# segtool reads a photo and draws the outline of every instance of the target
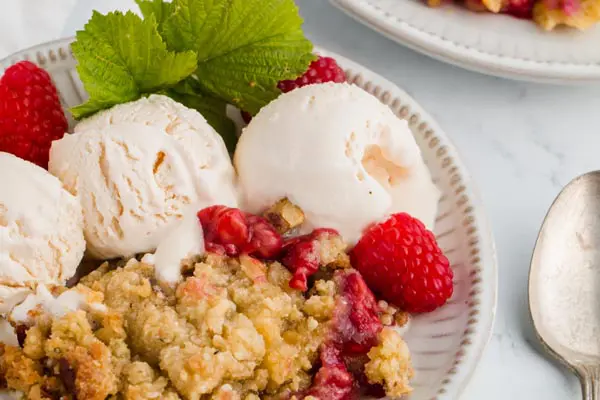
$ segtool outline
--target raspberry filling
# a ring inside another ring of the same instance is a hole
[[[354,270],[337,270],[333,278],[339,288],[339,292],[329,337],[320,348],[320,363],[310,388],[297,394],[300,398],[311,396],[322,399],[335,400],[358,400],[361,391],[379,397],[383,391],[379,385],[370,385],[364,373],[364,366],[368,359],[367,352],[378,343],[378,336],[383,328],[376,299],[359,272]],[[281,262],[294,274],[289,283],[290,287],[304,291],[308,290],[308,278],[317,272],[322,262],[321,255],[321,241],[339,235],[334,229],[318,229],[309,234],[289,239],[284,244],[281,236],[269,222],[261,217],[223,206],[214,206],[199,211],[198,216],[204,230],[206,249],[211,252],[231,256],[246,254],[265,259],[280,258]]]
[[[372,394],[381,394],[381,389],[368,384],[363,373],[364,365],[367,360],[366,354],[373,346],[377,345],[379,332],[384,328],[378,315],[379,311],[375,297],[368,287],[360,274],[355,271],[337,271],[334,278],[341,290],[341,295],[336,306],[334,324],[328,341],[322,346],[320,356],[321,366],[314,378],[312,387],[302,395],[331,400],[348,400],[359,399],[359,382],[363,384],[363,388]]]
[[[282,264],[286,266],[293,274],[293,278],[289,282],[290,287],[302,291],[306,291],[308,287],[308,278],[317,272],[321,263],[320,246],[320,239],[326,238],[333,235],[339,235],[338,232],[332,229],[318,229],[309,234],[289,239],[284,245],[283,250]]]
[[[358,390],[354,377],[347,369],[340,351],[335,346],[329,345],[324,345],[320,353],[320,358],[321,366],[315,376],[311,388],[302,396],[312,396],[318,399],[341,400],[352,400],[358,398]]]
[[[283,244],[283,240],[281,236],[266,219],[249,213],[245,213],[238,209],[224,206],[213,206],[201,210],[198,214],[204,233],[206,250],[213,253],[234,257],[243,254],[254,256],[261,259],[275,259],[281,251]]]
[[[338,345],[345,355],[362,355],[367,353],[373,346],[377,345],[377,337],[383,327],[378,314],[379,310],[375,297],[358,271],[338,272],[334,278],[341,289],[342,295],[336,309],[335,326],[331,340]]]
[[[525,19],[532,19],[533,15],[533,9],[535,1],[531,0],[509,0],[507,4],[504,7],[502,11],[503,12],[518,18]]]

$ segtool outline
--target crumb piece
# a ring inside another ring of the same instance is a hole
[[[110,350],[102,343],[98,341],[87,348],[81,347],[77,347],[68,354],[62,359],[67,361],[70,368],[74,371],[75,377],[74,387],[78,398],[93,400],[103,400],[112,394],[116,394],[118,389],[117,378],[113,373],[111,355]],[[68,385],[63,377],[63,371],[61,367],[61,377],[66,388],[69,389]]]
[[[179,345],[190,339],[190,329],[186,321],[179,316],[173,308],[164,305],[162,306],[154,304],[152,301],[148,300],[134,306],[127,316],[127,322],[130,345],[133,351],[145,361],[153,365],[157,365],[159,361],[161,351],[166,348],[172,345]]]
[[[303,309],[304,312],[313,317],[318,321],[321,320],[321,321],[326,320],[332,317],[335,307],[335,297],[315,295],[309,298],[305,303]]]
[[[45,357],[44,342],[47,338],[48,332],[40,325],[35,325],[27,330],[27,332],[24,343],[23,351],[26,356],[34,360],[39,360]]]
[[[408,394],[412,391],[409,382],[413,375],[409,350],[407,345],[398,333],[390,328],[384,328],[379,335],[380,344],[369,351],[368,356],[370,360],[365,366],[365,373],[370,383],[383,385],[387,396],[398,397]]]
[[[390,304],[383,300],[380,300],[378,303],[379,311],[380,309],[379,315],[382,322],[384,326],[393,326],[404,327],[408,323],[410,318],[410,314],[404,311],[400,310],[396,307]]]
[[[165,349],[161,353],[160,367],[166,373],[176,389],[180,393],[185,397],[191,399],[199,399],[203,395],[211,393],[219,384],[223,379],[226,372],[222,361],[223,353],[219,353],[216,349],[207,347],[200,347],[190,343],[186,343],[181,346],[171,346]]]
[[[257,259],[243,254],[240,258],[240,265],[243,272],[256,284],[260,284],[268,282],[266,277],[267,269],[266,265]]]
[[[350,259],[347,253],[346,254],[347,245],[339,235],[324,235],[319,238],[320,263],[321,265],[331,269],[342,269],[351,267]]]
[[[404,311],[398,311],[395,315],[395,322],[398,327],[404,327],[410,320],[410,314]]]
[[[217,389],[211,397],[211,400],[242,400],[241,394],[230,384],[225,384],[221,386],[221,387]]]
[[[287,198],[283,198],[276,203],[264,213],[265,218],[273,225],[280,234],[284,234],[293,229],[301,225],[305,221],[305,216],[302,210],[297,206],[290,202]]]
[[[168,380],[163,377],[148,364],[140,361],[129,364],[123,371],[125,382],[126,380],[122,394],[125,400],[138,400],[165,399],[173,400],[181,398],[172,389],[168,388]]]
[[[0,360],[0,370],[9,388],[26,393],[28,393],[33,386],[42,382],[42,366],[37,362],[27,357],[20,348],[8,346],[6,346]]]

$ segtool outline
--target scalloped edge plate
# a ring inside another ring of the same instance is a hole
[[[451,262],[455,273],[455,294],[446,306],[432,313],[414,317],[405,336],[411,350],[416,373],[413,382],[415,390],[409,399],[416,400],[452,400],[457,399],[469,380],[491,335],[495,315],[497,295],[497,264],[494,242],[475,185],[452,143],[433,119],[405,92],[392,83],[364,67],[345,58],[322,49],[316,49],[320,54],[333,56],[347,70],[348,80],[374,95],[387,105],[400,117],[408,120],[434,180],[442,191],[435,231],[438,240]],[[66,107],[78,104],[87,97],[75,69],[76,64],[69,47],[72,37],[29,48],[0,61],[0,75],[9,66],[20,60],[27,59],[37,63],[49,71],[59,89],[61,100]]]

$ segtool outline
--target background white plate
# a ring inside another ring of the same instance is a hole
[[[333,56],[346,69],[349,80],[377,97],[386,104],[400,117],[408,120],[428,166],[436,183],[442,191],[435,231],[438,240],[451,262],[455,273],[455,294],[448,304],[435,312],[414,318],[405,337],[412,352],[416,375],[412,385],[416,388],[410,400],[456,400],[476,367],[491,334],[496,305],[497,278],[495,249],[491,233],[471,178],[451,142],[433,119],[406,93],[392,83],[363,67],[338,55],[319,49],[319,53]],[[75,69],[75,62],[69,48],[70,38],[34,47],[0,61],[0,75],[10,65],[22,59],[34,61],[48,70],[57,84],[63,104],[67,107],[79,104],[87,97]]]
[[[435,58],[461,67],[491,75],[538,82],[566,84],[600,82],[600,24],[590,30],[582,32],[572,29],[560,29],[547,33],[530,21],[520,20],[509,16],[486,13],[474,13],[451,4],[440,8],[431,8],[425,5],[422,0],[329,0],[335,5],[356,19],[388,37],[415,50]]]

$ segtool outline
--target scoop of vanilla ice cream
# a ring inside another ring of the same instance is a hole
[[[423,221],[429,228],[433,226],[440,194],[432,179],[406,121],[400,119],[376,98],[355,85],[331,83],[307,86],[283,95],[262,109],[243,132],[237,147],[234,159],[246,206],[250,212],[261,212],[284,196],[303,209],[306,216],[305,231],[320,227],[335,228],[350,243],[355,243],[368,225],[396,212],[406,212]]]
[[[237,207],[237,195],[234,170],[223,140],[198,112],[187,108],[165,96],[153,95],[148,98],[117,106],[80,123],[73,134],[53,143],[50,156],[50,171],[62,181],[66,188],[79,197],[83,207],[86,239],[89,253],[96,258],[130,257],[135,254],[154,251],[172,225],[182,219],[188,206],[196,205],[200,208],[217,204]]]
[[[78,200],[61,186],[61,182],[42,168],[9,154],[0,152],[0,313],[6,312],[23,299],[40,283],[61,284],[74,275],[85,250],[82,210]]]

